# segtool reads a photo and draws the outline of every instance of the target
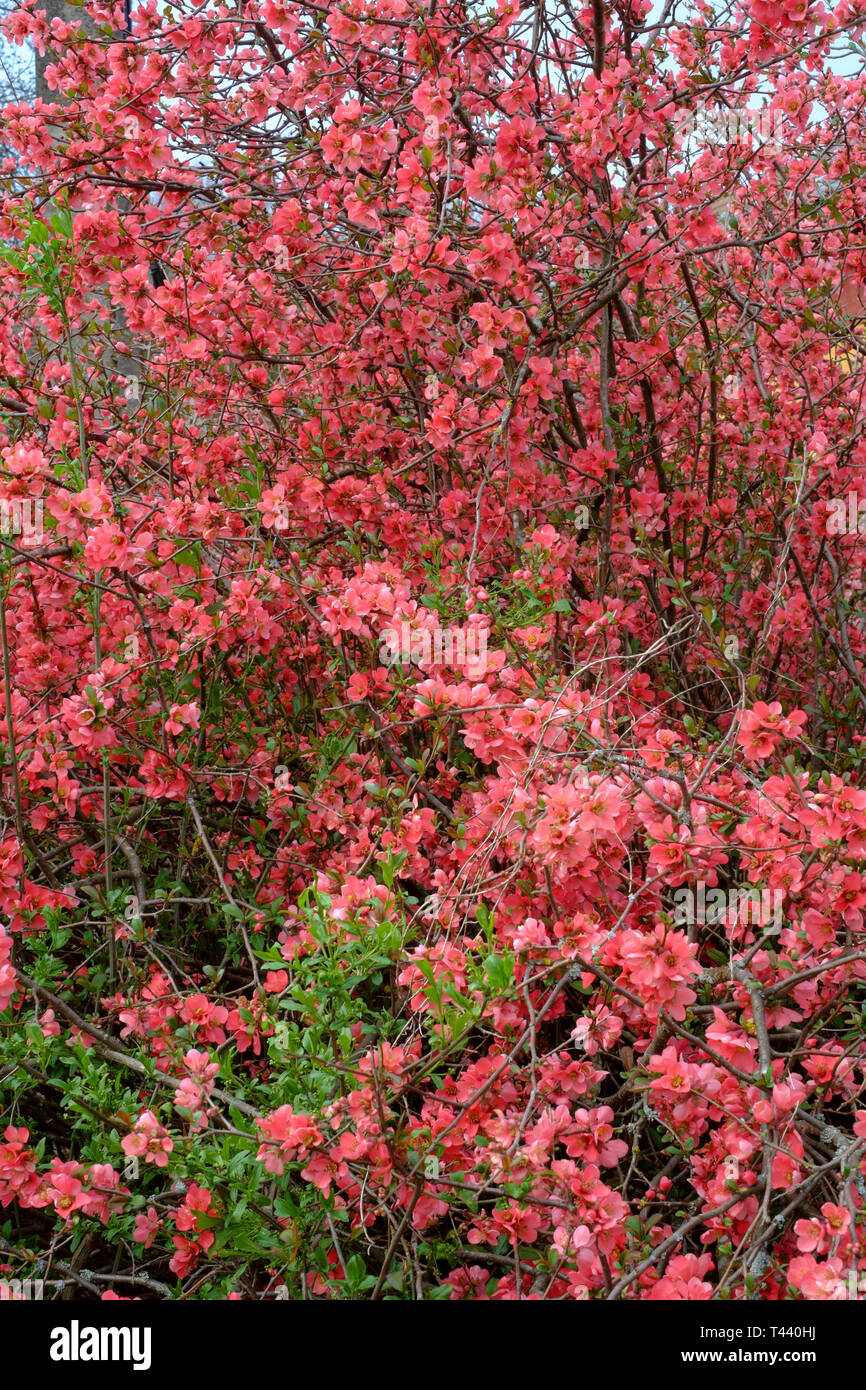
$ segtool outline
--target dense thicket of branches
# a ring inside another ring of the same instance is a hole
[[[52,101],[9,107],[2,203],[2,833],[0,843],[0,1084],[11,1123],[0,1149],[1,1253],[13,1275],[48,1271],[78,1293],[315,1298],[821,1298],[846,1296],[865,1265],[864,942],[866,819],[860,731],[866,686],[859,501],[866,498],[862,352],[866,136],[863,77],[839,59],[860,52],[866,5],[767,0],[650,14],[646,0],[468,4],[385,0],[139,6],[127,36],[121,5],[49,25],[32,0],[9,23],[11,37],[48,50]]]

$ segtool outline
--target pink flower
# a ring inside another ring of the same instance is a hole
[[[133,1235],[133,1239],[143,1244],[145,1250],[150,1247],[162,1223],[155,1208],[151,1206],[146,1213],[140,1213],[135,1217]]]
[[[267,1117],[256,1119],[256,1126],[263,1131],[265,1138],[258,1150],[257,1157],[269,1172],[279,1176],[284,1172],[286,1163],[296,1158],[305,1159],[310,1149],[324,1142],[321,1132],[308,1115],[294,1112],[291,1106],[284,1105]]]
[[[42,1015],[39,1021],[40,1028],[45,1038],[56,1037],[61,1035],[61,1029],[59,1024],[56,1020],[53,1009],[48,1009]]]
[[[825,1248],[825,1234],[823,1224],[816,1218],[807,1219],[803,1218],[795,1222],[794,1227],[797,1243],[797,1247],[801,1252],[806,1253]]]
[[[837,1301],[846,1300],[849,1296],[849,1283],[841,1260],[834,1258],[822,1263],[816,1260],[813,1254],[807,1253],[792,1259],[786,1272],[787,1281],[801,1292],[806,1299]]]
[[[666,1268],[664,1276],[653,1285],[647,1296],[648,1300],[662,1300],[677,1301],[690,1300],[705,1301],[711,1299],[714,1291],[713,1286],[702,1277],[713,1268],[712,1256],[706,1255],[679,1255],[671,1258]]]
[[[108,568],[126,570],[130,568],[130,559],[126,540],[120,528],[114,523],[103,523],[90,532],[84,551],[84,557],[87,564],[93,570],[102,570]]]
[[[167,732],[176,735],[181,733],[187,728],[194,730],[199,728],[200,713],[198,704],[194,702],[183,704],[173,704],[170,708],[169,717],[165,722],[165,728]]]
[[[782,706],[778,701],[768,704],[759,700],[751,709],[743,712],[736,741],[744,748],[748,761],[758,761],[770,755],[783,737],[797,738],[808,719],[804,712],[796,710],[786,719],[782,714]]]
[[[58,1214],[68,1223],[76,1211],[87,1206],[87,1195],[80,1179],[65,1171],[55,1171],[49,1177],[49,1196]],[[77,1170],[77,1164],[67,1165]]]
[[[706,1030],[707,1040],[719,1054],[742,1071],[752,1073],[755,1068],[756,1043],[736,1024],[730,1020],[722,1010],[713,1006],[714,1021]]]
[[[122,1139],[121,1146],[126,1155],[132,1157],[140,1157],[157,1167],[165,1167],[168,1162],[168,1154],[173,1151],[173,1143],[166,1130],[151,1111],[145,1110],[139,1115],[133,1131]]]
[[[180,1017],[201,1040],[219,1044],[223,1043],[226,1037],[223,1025],[228,1017],[228,1009],[207,999],[204,994],[195,994],[184,999],[180,1009]],[[195,1064],[186,1059],[203,1057],[210,1061],[206,1054],[192,1050],[184,1060],[189,1070],[195,1071]]]
[[[6,932],[4,928],[0,927],[0,1013],[8,1008],[15,994],[18,983],[16,973],[10,961],[12,946],[11,936]]]
[[[821,1213],[824,1218],[829,1236],[834,1239],[845,1235],[849,1228],[851,1220],[849,1211],[838,1205],[828,1202],[822,1205]]]
[[[650,1089],[661,1092],[672,1098],[687,1095],[691,1089],[688,1065],[680,1059],[673,1047],[668,1046],[661,1054],[657,1054],[649,1059],[648,1068],[658,1074],[650,1084]]]
[[[656,1016],[662,1006],[677,1021],[684,1020],[686,1007],[696,999],[695,992],[684,983],[701,970],[695,958],[696,948],[683,933],[658,925],[648,934],[624,931],[618,948],[625,978],[646,1001],[647,1009],[651,1016]]]
[[[360,702],[364,700],[369,692],[369,679],[365,674],[358,672],[354,672],[350,678],[348,684],[348,694],[350,699],[354,702]]]
[[[179,1235],[171,1237],[176,1252],[169,1262],[169,1269],[181,1279],[192,1273],[198,1264],[202,1252],[200,1247],[195,1241]]]

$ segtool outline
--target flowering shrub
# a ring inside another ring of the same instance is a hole
[[[50,1271],[85,1296],[333,1299],[839,1299],[866,1270],[866,990],[863,553],[857,529],[835,527],[832,500],[866,491],[859,290],[865,270],[863,76],[840,76],[830,51],[863,40],[864,1],[696,7],[688,25],[650,21],[648,0],[585,7],[376,0],[139,5],[126,34],[120,7],[88,1],[89,23],[52,23],[27,0],[6,31],[53,52],[54,102],[8,107],[0,205],[1,502],[42,502],[43,533],[0,537],[3,766],[0,775],[0,1075],[8,1124],[0,1144],[0,1257],[10,1278]],[[774,914],[681,913],[677,893],[696,889],[773,895]],[[741,114],[703,143],[688,111]],[[384,665],[379,652],[397,632],[405,657]]]

